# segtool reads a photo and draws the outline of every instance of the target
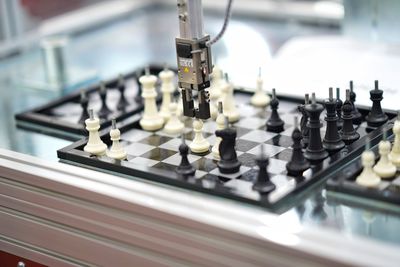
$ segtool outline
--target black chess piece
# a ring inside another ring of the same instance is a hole
[[[295,125],[294,129],[292,133],[292,138],[293,142],[292,149],[292,156],[290,161],[286,164],[286,168],[288,173],[288,175],[295,177],[300,177],[302,176],[304,171],[308,169],[310,166],[309,162],[304,158],[303,154],[301,141],[302,137],[301,133],[298,127],[298,123],[297,118],[296,116],[295,119],[294,125]]]
[[[220,172],[228,174],[231,173],[235,173],[239,171],[241,164],[237,157],[235,149],[236,139],[237,133],[235,128],[226,127],[225,129],[215,131],[216,135],[222,139],[219,146],[220,161],[216,162]],[[228,125],[227,121],[225,125]]]
[[[106,86],[103,82],[100,84],[99,93],[101,101],[101,107],[98,113],[99,117],[107,117],[107,115],[111,113],[111,111],[108,107],[106,102],[107,98],[107,90]]]
[[[128,105],[128,101],[126,99],[125,95],[125,91],[126,87],[124,78],[122,74],[120,74],[118,80],[117,89],[118,89],[120,93],[120,97],[117,105],[117,109],[120,110],[124,110],[127,105]]]
[[[325,102],[326,115],[325,119],[327,127],[326,128],[325,136],[323,140],[323,146],[328,152],[333,153],[342,149],[346,145],[342,140],[337,127],[337,120],[338,120],[336,112],[336,103],[333,97],[333,89],[329,87],[329,98]]]
[[[264,153],[263,145],[261,145],[261,151],[260,155],[256,158],[256,164],[258,165],[259,169],[256,180],[252,187],[253,190],[257,191],[261,194],[268,194],[274,190],[275,190],[276,186],[270,180],[269,173],[268,175],[267,169],[269,164],[269,160],[267,156]]]
[[[343,121],[344,119],[343,127],[340,133],[341,133],[342,139],[347,146],[360,138],[360,136],[354,128],[353,123],[353,118],[352,114],[353,108],[350,99],[350,90],[346,90],[346,100],[344,103],[342,108],[343,112]]]
[[[323,148],[322,143],[320,131],[321,126],[320,119],[320,115],[324,109],[323,105],[316,102],[315,93],[312,93],[312,100],[311,104],[307,104],[305,108],[309,118],[308,128],[309,126],[309,143],[303,156],[312,164],[316,164],[329,156],[328,152]]]
[[[338,119],[337,122],[337,126],[338,130],[342,130],[341,129],[343,125],[342,112],[342,108],[343,102],[340,98],[340,89],[338,88],[336,88],[336,111]]]
[[[305,106],[309,104],[309,94],[305,94],[305,104],[298,107],[298,109],[302,114],[301,120],[300,123],[300,128],[302,136],[302,141],[301,139],[302,147],[305,148],[306,148],[309,142],[309,128],[307,127],[308,121],[308,117],[307,113],[305,109]]]
[[[81,91],[80,101],[81,109],[82,107],[82,112],[79,120],[78,121],[79,124],[85,124],[85,120],[89,118],[88,105],[88,98],[85,91]]]
[[[136,94],[134,98],[135,102],[141,104],[143,103],[142,90],[142,86],[140,82],[139,81],[140,78],[143,73],[142,71],[137,71],[135,74],[135,79],[137,86],[137,90]]]
[[[278,133],[282,132],[284,129],[284,122],[280,117],[278,111],[279,101],[276,96],[276,92],[275,89],[272,89],[272,99],[270,103],[271,109],[272,110],[271,115],[266,124],[267,131]]]
[[[176,167],[176,172],[180,178],[184,178],[186,179],[191,177],[195,175],[196,170],[193,165],[191,165],[188,159],[189,148],[187,144],[185,142],[184,135],[182,135],[182,142],[179,147],[179,151],[181,156],[181,160],[180,165]]]
[[[352,113],[353,117],[353,124],[358,125],[360,125],[362,122],[362,115],[357,108],[355,104],[356,98],[356,93],[354,92],[353,85],[353,81],[350,81],[350,100],[353,106],[353,109]]]
[[[375,84],[375,89],[370,91],[370,98],[373,102],[373,104],[370,112],[366,117],[367,125],[370,127],[378,127],[384,124],[388,121],[388,117],[383,111],[381,107],[381,102],[383,99],[383,90],[379,89],[378,81],[376,79]]]

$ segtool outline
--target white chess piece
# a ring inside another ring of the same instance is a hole
[[[168,134],[178,134],[183,132],[184,130],[184,124],[180,121],[178,116],[177,114],[177,110],[178,106],[177,103],[170,103],[170,112],[171,116],[164,128],[164,132],[165,132]]]
[[[112,141],[112,145],[109,151],[107,151],[107,156],[111,158],[121,160],[126,159],[127,155],[126,151],[125,151],[120,142],[120,133],[119,129],[116,128],[116,122],[114,118],[112,121],[112,127],[110,131],[110,138]]]
[[[394,143],[392,149],[392,150],[389,155],[389,159],[396,167],[400,167],[400,113],[399,111],[398,117],[394,124],[393,128],[393,132],[395,135]]]
[[[377,187],[379,184],[381,180],[379,176],[373,171],[372,166],[374,165],[375,161],[375,156],[373,152],[369,150],[369,140],[365,141],[367,142],[366,150],[362,153],[361,158],[362,162],[363,170],[360,175],[356,178],[356,183],[362,186],[367,187]]]
[[[265,108],[269,104],[271,100],[269,96],[264,92],[263,87],[263,80],[261,77],[261,69],[260,69],[258,78],[257,79],[257,85],[256,90],[252,97],[250,101],[251,104],[256,107]]]
[[[379,176],[382,178],[390,178],[394,176],[397,170],[396,166],[391,162],[390,161],[388,157],[389,153],[390,153],[391,145],[390,141],[386,141],[386,131],[384,131],[383,138],[383,140],[379,142],[379,149],[380,159],[377,163],[373,168],[374,172]]]
[[[222,102],[219,102],[218,105],[218,109],[219,113],[216,120],[217,128],[216,130],[221,130],[225,128],[225,116],[223,115],[223,111]],[[219,145],[222,140],[222,138],[220,137],[216,137],[216,140],[214,145],[212,148],[212,154],[214,158],[214,159],[219,160],[220,158],[219,149]]]
[[[229,118],[228,119],[230,123],[233,123],[238,121],[240,117],[240,114],[236,106],[234,96],[233,90],[233,86],[231,83],[227,82],[221,89],[222,89],[222,93],[224,96],[222,101],[224,109],[224,115]]]
[[[209,151],[210,144],[204,137],[202,133],[203,126],[203,122],[201,120],[197,119],[195,119],[193,123],[193,129],[195,133],[195,136],[192,142],[189,147],[193,153],[204,153],[208,151]]]
[[[171,117],[169,106],[171,102],[171,96],[175,89],[173,82],[174,74],[174,72],[165,68],[164,70],[159,73],[159,77],[161,81],[162,103],[161,105],[159,114],[163,117],[165,122]]]
[[[93,110],[94,109],[90,109],[89,112],[89,118],[85,120],[86,128],[88,130],[89,134],[88,141],[86,145],[84,147],[84,151],[85,151],[93,155],[95,155],[100,156],[105,154],[106,152],[107,146],[101,139],[98,131],[100,128],[100,123],[99,119],[94,117]]]
[[[156,102],[156,98],[157,94],[154,86],[157,80],[157,79],[154,75],[150,75],[147,68],[145,76],[140,77],[139,81],[142,85],[142,96],[144,99],[144,113],[142,118],[139,123],[144,130],[149,131],[155,131],[161,129],[164,123],[164,119],[159,114],[157,110]]]
[[[177,112],[177,116],[180,117],[183,115],[183,108],[182,89],[180,88],[178,88],[179,93],[178,102]]]
[[[221,96],[221,86],[222,86],[224,82],[222,70],[217,66],[214,66],[212,76],[211,85],[209,90],[210,94],[210,110],[211,118],[215,120],[218,114],[218,110],[217,103]]]

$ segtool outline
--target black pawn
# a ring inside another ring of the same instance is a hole
[[[142,86],[140,82],[139,81],[140,78],[143,73],[142,71],[137,71],[135,75],[135,78],[137,86],[137,92],[134,98],[135,102],[140,104],[143,103],[142,90]]]
[[[100,84],[99,93],[101,101],[101,107],[99,112],[98,113],[99,116],[102,117],[107,117],[107,115],[111,113],[111,111],[108,107],[106,102],[107,98],[107,89],[105,84],[103,83]]]
[[[235,149],[237,132],[236,133],[236,129],[228,127],[228,119],[229,118],[225,117],[225,122],[226,128],[215,132],[216,136],[222,139],[219,146],[220,159],[217,163],[220,172],[226,174],[235,173],[240,170],[241,163],[238,159]]]
[[[326,115],[325,120],[327,125],[326,130],[325,136],[323,140],[323,146],[328,152],[333,153],[342,149],[346,145],[342,140],[337,127],[337,120],[338,120],[336,112],[336,103],[333,97],[333,89],[329,87],[329,98],[325,102]]]
[[[348,145],[359,139],[360,137],[359,133],[356,132],[353,125],[353,118],[352,114],[353,108],[350,99],[350,90],[346,90],[346,100],[344,103],[342,108],[343,112],[343,121],[344,119],[343,127],[340,133],[341,133],[342,139],[346,145]]]
[[[337,122],[337,127],[339,131],[341,129],[343,125],[342,112],[342,108],[343,102],[340,98],[340,89],[338,88],[336,88],[336,111],[338,119]]]
[[[379,89],[378,81],[376,79],[375,84],[375,89],[370,91],[370,98],[373,102],[372,108],[370,112],[367,116],[366,118],[367,124],[369,127],[378,127],[384,124],[388,121],[388,116],[382,111],[381,104],[380,104],[383,99],[383,90]]]
[[[261,151],[260,155],[256,158],[256,164],[258,165],[259,169],[256,180],[252,187],[253,190],[257,191],[261,194],[267,194],[273,191],[276,187],[270,180],[269,173],[268,175],[267,169],[269,164],[269,160],[268,158],[264,153],[263,145],[261,145]]]
[[[302,136],[302,141],[301,139],[302,147],[305,148],[306,148],[309,142],[309,128],[307,127],[308,121],[308,117],[307,113],[305,109],[305,106],[309,104],[309,94],[305,94],[305,104],[298,107],[298,109],[302,114],[302,116],[300,122],[300,129]]]
[[[88,98],[85,92],[81,90],[80,103],[82,109],[82,113],[78,122],[80,124],[84,124],[86,119],[90,118],[89,117],[88,108]]]
[[[179,147],[179,151],[181,156],[181,161],[179,166],[177,166],[176,170],[175,170],[179,177],[182,178],[189,178],[195,175],[196,170],[190,163],[188,159],[189,148],[187,144],[186,145],[184,137],[182,134],[182,142]]]
[[[353,112],[352,110],[353,118],[353,124],[357,125],[361,124],[362,120],[362,115],[358,110],[355,104],[356,98],[356,93],[354,92],[353,85],[353,81],[350,81],[350,100],[353,106]]]
[[[125,82],[123,75],[120,75],[118,80],[117,89],[118,89],[120,93],[120,97],[117,105],[117,109],[120,110],[124,110],[127,105],[128,105],[128,101],[126,99],[125,95],[125,91],[126,87]]]
[[[284,129],[284,122],[279,116],[278,111],[279,101],[276,96],[276,92],[275,89],[272,89],[272,99],[270,103],[271,108],[272,112],[270,117],[266,123],[267,131],[278,133],[282,132]]]
[[[288,173],[288,175],[295,177],[300,177],[302,176],[304,171],[308,169],[310,166],[309,162],[304,158],[303,154],[301,141],[302,137],[302,135],[298,127],[298,124],[297,117],[295,117],[295,121],[294,123],[295,127],[292,133],[292,139],[293,141],[292,150],[293,148],[291,160],[286,164],[286,168]]]
[[[304,154],[304,157],[313,164],[317,164],[318,163],[329,156],[327,151],[323,148],[322,143],[320,131],[321,126],[320,119],[320,115],[324,109],[323,105],[316,102],[315,93],[312,93],[312,103],[306,106],[305,108],[309,118],[309,124],[308,122],[309,132],[309,143]]]

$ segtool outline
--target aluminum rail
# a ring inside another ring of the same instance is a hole
[[[282,266],[335,266],[396,266],[400,259],[399,248],[362,239],[344,237],[337,233],[317,228],[312,229],[292,227],[290,222],[263,210],[230,201],[140,181],[136,179],[119,177],[65,164],[49,162],[33,157],[6,150],[0,149],[0,245],[6,252],[15,253],[49,265],[57,261],[62,262],[56,266],[130,266],[134,263],[138,266]]]

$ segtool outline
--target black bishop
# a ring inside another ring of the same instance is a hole
[[[270,103],[271,109],[272,110],[271,115],[266,124],[267,131],[278,133],[282,132],[284,129],[284,122],[280,117],[278,111],[279,101],[276,96],[276,92],[275,89],[272,89],[272,99]]]
[[[294,125],[294,129],[292,133],[292,138],[293,142],[292,149],[292,155],[291,160],[287,163],[286,167],[288,174],[289,175],[295,177],[300,177],[302,176],[304,171],[308,169],[310,166],[309,162],[304,158],[303,154],[301,141],[302,137],[302,135],[299,128],[298,127],[298,119],[299,118],[295,117]]]

